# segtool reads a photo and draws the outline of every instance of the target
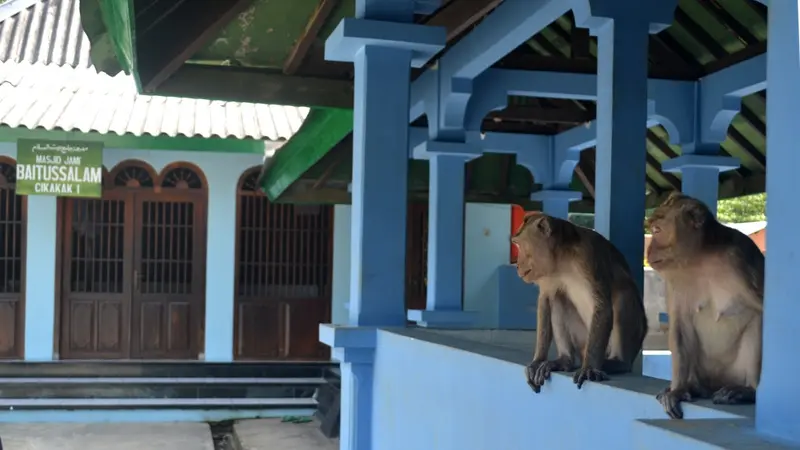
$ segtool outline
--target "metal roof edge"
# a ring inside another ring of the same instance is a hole
[[[38,2],[43,0],[10,0],[0,5],[0,23],[28,8]]]

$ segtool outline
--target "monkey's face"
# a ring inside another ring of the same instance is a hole
[[[651,241],[646,254],[648,262],[653,269],[661,272],[685,267],[700,250],[703,240],[703,226],[711,214],[704,205],[698,201],[689,197],[681,195],[670,196],[667,201],[656,209],[647,224],[652,236]]]
[[[528,216],[518,232],[513,236],[511,242],[518,248],[517,269],[518,275],[525,283],[533,283],[550,273],[553,264],[551,226],[549,217],[541,215]]]

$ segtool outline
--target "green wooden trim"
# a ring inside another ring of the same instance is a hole
[[[133,73],[139,87],[138,75],[136,71],[135,24],[132,0],[105,0],[99,2],[99,7],[116,55],[123,70],[127,73]]]
[[[262,188],[271,201],[276,201],[291,185],[316,164],[339,142],[352,131],[353,121],[353,111],[348,109],[331,109],[313,108],[298,131],[267,163],[262,181]]]
[[[263,154],[265,150],[265,143],[259,140],[249,139],[228,139],[218,138],[186,137],[118,135],[114,133],[104,134],[93,132],[86,133],[80,132],[70,132],[59,130],[54,130],[15,128],[0,125],[0,142],[15,142],[19,139],[42,139],[72,141],[98,141],[103,142],[106,148],[154,150],[171,150],[232,153]]]

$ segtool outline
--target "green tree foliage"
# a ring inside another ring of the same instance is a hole
[[[766,213],[765,209],[766,203],[766,193],[757,194],[722,200],[718,202],[718,219],[724,223],[738,223],[762,221],[766,220]]]
[[[766,221],[766,193],[756,194],[722,200],[718,202],[718,221],[725,223],[741,223],[761,221]],[[593,228],[594,224],[594,214],[584,214],[574,213],[570,215],[570,221],[584,227]],[[645,218],[652,214],[653,210],[646,210]]]

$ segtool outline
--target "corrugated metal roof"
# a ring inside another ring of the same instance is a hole
[[[142,95],[137,93],[133,78],[122,73],[112,77],[96,71],[89,57],[90,43],[81,26],[79,0],[12,0],[0,6],[0,125],[37,129],[73,131],[160,136],[211,137],[268,140],[287,140],[298,130],[309,112],[309,108]]]
[[[142,95],[138,94],[132,77],[122,74],[112,77],[89,68],[72,69],[53,65],[0,63],[0,125],[54,130],[126,134],[134,135],[238,138],[266,139],[274,141],[288,139],[297,131],[308,114],[310,108]]]
[[[90,43],[81,26],[79,0],[12,0],[0,6],[0,62],[5,62],[54,64],[60,66],[88,68],[92,65],[89,54]]]

